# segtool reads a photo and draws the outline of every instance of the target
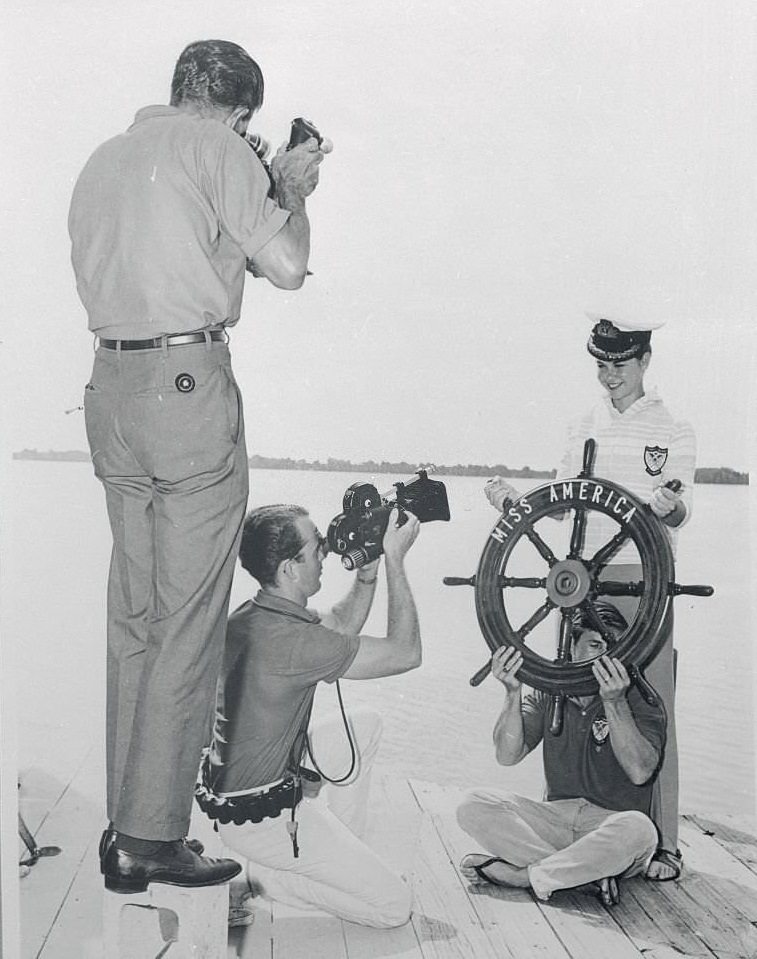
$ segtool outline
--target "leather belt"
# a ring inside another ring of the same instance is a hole
[[[228,334],[222,330],[211,330],[206,332],[197,332],[171,335],[149,339],[133,340],[126,340],[98,339],[99,346],[106,349],[127,351],[157,349],[162,348],[164,343],[168,346],[186,345],[205,342],[207,335],[211,341],[228,341]]]

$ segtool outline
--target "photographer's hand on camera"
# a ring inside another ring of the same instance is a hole
[[[319,145],[317,138],[311,137],[303,143],[289,149],[284,145],[280,147],[271,162],[271,173],[275,186],[275,195],[279,206],[292,212],[304,211],[305,200],[315,189],[319,180],[319,166],[327,152],[332,150],[330,141],[325,140]]]
[[[344,677],[351,679],[365,679],[398,674],[418,667],[422,660],[421,636],[416,608],[404,568],[404,557],[417,537],[421,523],[415,515],[403,510],[402,515],[395,505],[391,512],[383,540],[387,589],[387,635],[381,638],[360,635],[360,649]],[[358,587],[354,591],[368,593],[372,603],[373,591],[367,587]],[[358,576],[362,575],[371,563],[360,569]]]
[[[270,174],[276,187],[274,193],[276,201],[281,208],[290,212],[289,218],[283,227],[259,250],[248,260],[247,268],[254,276],[266,278],[277,287],[291,290],[300,288],[307,274],[310,251],[310,224],[306,210],[305,200],[317,186],[319,178],[319,166],[325,154],[332,149],[330,142],[324,139],[320,147],[316,138],[312,137],[288,150],[283,145],[271,161]]]
[[[417,537],[420,529],[420,522],[415,515],[403,509],[402,516],[396,506],[391,512],[382,543],[388,566],[392,562],[401,563],[410,548]]]
[[[380,556],[379,558],[365,564],[359,568],[356,577],[356,582],[362,586],[374,586],[378,578],[378,574],[380,565]]]

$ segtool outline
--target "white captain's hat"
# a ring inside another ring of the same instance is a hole
[[[649,349],[652,331],[664,326],[664,321],[652,319],[639,319],[605,313],[587,312],[587,316],[594,324],[587,343],[588,352],[597,358],[609,361],[619,361],[640,357]]]

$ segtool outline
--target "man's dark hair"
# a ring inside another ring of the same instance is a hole
[[[174,70],[171,87],[171,106],[178,106],[185,101],[193,101],[202,106],[222,106],[231,108],[242,105],[247,106],[251,113],[262,105],[264,89],[263,75],[258,65],[243,48],[232,42],[220,40],[196,41],[186,47],[179,57]]]
[[[593,607],[599,619],[609,632],[620,634],[627,630],[628,624],[625,618],[615,605],[605,600],[594,600]],[[594,631],[596,628],[587,611],[580,607],[575,613],[573,619],[573,641],[577,640],[582,633],[587,630]],[[612,638],[613,642],[617,638],[614,634]]]
[[[242,567],[248,572],[263,586],[275,584],[279,564],[284,560],[293,558],[299,553],[304,544],[296,524],[298,518],[309,515],[306,509],[299,506],[284,504],[275,504],[255,508],[248,513],[244,523],[239,555]]]

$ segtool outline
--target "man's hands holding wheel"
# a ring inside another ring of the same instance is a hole
[[[522,652],[514,646],[502,646],[493,653],[491,663],[491,671],[493,676],[504,685],[508,693],[517,693],[523,684],[517,679],[516,674],[522,665],[524,660]]]
[[[625,699],[631,680],[625,667],[621,661],[604,654],[592,663],[592,671],[599,685],[599,694],[605,703],[616,702]]]

